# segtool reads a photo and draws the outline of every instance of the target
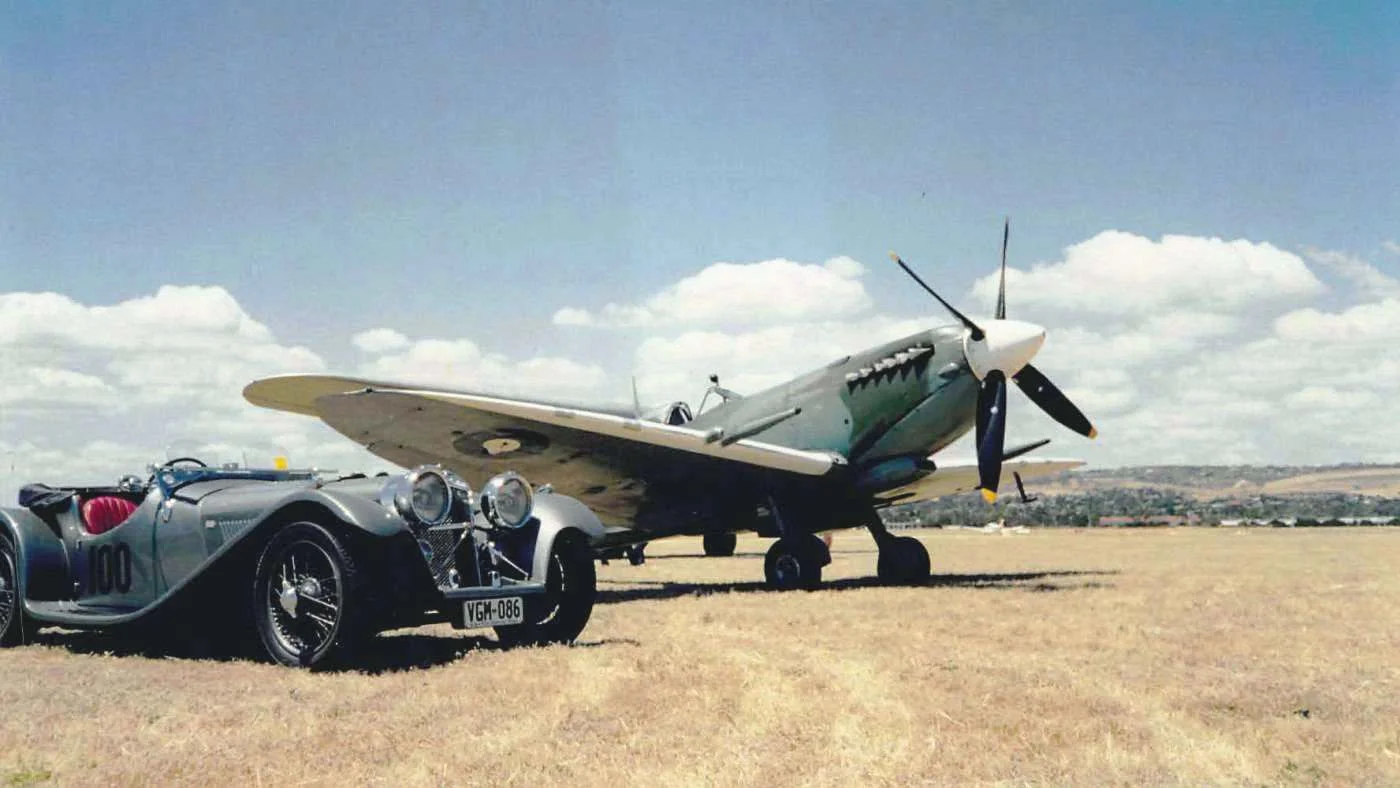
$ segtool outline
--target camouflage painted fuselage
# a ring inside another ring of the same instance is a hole
[[[853,485],[863,494],[896,487],[928,471],[920,462],[965,434],[974,424],[978,385],[965,360],[962,328],[950,326],[915,334],[839,360],[766,391],[728,402],[699,415],[689,426],[704,430],[719,427],[732,431],[776,413],[800,407],[800,412],[752,436],[757,440],[804,450],[826,450],[838,453],[850,462]]]

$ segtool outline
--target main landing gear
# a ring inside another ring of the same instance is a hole
[[[768,586],[776,590],[789,590],[798,589],[813,590],[820,585],[822,567],[830,562],[830,554],[824,542],[816,536],[808,534],[799,534],[780,538],[772,544],[765,559],[765,576]]]
[[[711,557],[728,557],[734,555],[737,543],[737,536],[732,533],[716,533],[712,532],[703,534],[702,540],[704,555]]]
[[[770,548],[765,559],[765,576],[768,586],[776,590],[801,589],[814,589],[820,585],[823,567],[831,562],[829,547],[823,540],[794,526],[792,510],[780,510],[778,503],[770,497],[769,508],[781,536]],[[876,574],[882,583],[893,585],[914,585],[926,583],[930,575],[930,557],[924,545],[915,537],[890,535],[874,509],[866,509],[863,519],[879,550]],[[709,554],[710,543],[707,537],[706,550]],[[857,517],[862,515],[846,510]]]
[[[929,554],[921,542],[912,536],[895,537],[888,532],[876,513],[871,512],[866,524],[878,547],[877,575],[881,582],[894,585],[922,584],[928,580],[931,567]]]
[[[775,590],[814,589],[820,585],[822,568],[831,562],[829,548],[820,538],[794,527],[771,496],[768,502],[770,510],[781,537],[769,547],[765,560],[765,577],[768,587]]]

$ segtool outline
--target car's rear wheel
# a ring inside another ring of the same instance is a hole
[[[17,554],[13,544],[7,535],[0,533],[0,647],[19,645],[25,641],[23,609],[18,587],[18,567]]]
[[[508,646],[538,645],[571,643],[581,633],[590,617],[596,594],[596,569],[591,552],[583,539],[565,535],[556,539],[551,550],[545,594],[525,598],[525,624],[496,628],[497,637],[502,644]]]
[[[309,667],[325,664],[343,653],[362,637],[363,612],[361,608],[357,567],[349,552],[335,535],[321,526],[310,522],[299,522],[283,528],[268,542],[258,562],[254,579],[253,612],[258,633],[269,656],[284,665]]]

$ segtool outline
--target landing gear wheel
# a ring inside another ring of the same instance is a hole
[[[926,582],[930,573],[930,560],[928,552],[922,543],[914,537],[888,537],[880,544],[877,571],[879,579],[884,583],[897,585],[920,584]]]
[[[499,642],[506,647],[571,643],[577,638],[590,618],[596,595],[596,570],[591,552],[583,539],[561,535],[552,546],[545,594],[525,598],[525,624],[495,628]]]
[[[22,645],[27,641],[23,608],[18,588],[18,566],[16,550],[7,536],[0,532],[0,647]]]
[[[711,557],[728,557],[734,555],[737,543],[737,535],[730,533],[705,533],[702,538],[704,554]]]
[[[357,567],[343,544],[328,530],[311,522],[299,522],[284,528],[269,541],[259,560],[254,578],[253,611],[257,630],[268,655],[284,665],[312,667],[325,663],[362,637],[364,616]]]
[[[784,537],[774,542],[767,553],[765,561],[765,576],[768,586],[774,590],[815,589],[820,585],[822,567],[826,562],[821,541],[814,536],[808,535],[799,537]]]

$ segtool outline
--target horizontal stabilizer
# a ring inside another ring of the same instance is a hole
[[[1044,446],[1050,443],[1050,439],[1043,439],[1006,450],[1003,454],[1003,461],[1014,459]]]

